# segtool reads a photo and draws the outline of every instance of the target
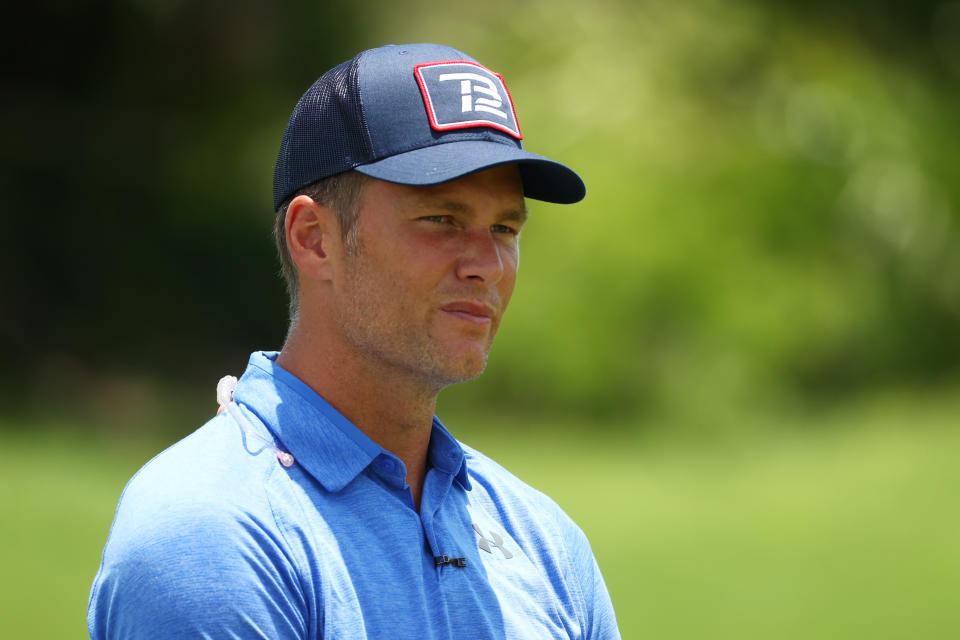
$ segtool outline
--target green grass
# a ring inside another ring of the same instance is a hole
[[[127,478],[148,459],[150,452],[142,445],[132,447],[100,446],[69,431],[10,432],[0,429],[0,562],[4,578],[0,583],[0,602],[5,637],[62,638],[85,637],[86,601],[119,496]]]
[[[587,531],[610,588],[624,638],[953,638],[960,627],[960,515],[958,511],[960,431],[955,427],[956,403],[946,406],[861,407],[814,424],[779,428],[776,435],[699,440],[627,438],[607,430],[590,433],[546,428],[484,430],[464,425],[463,440],[488,452],[526,480],[551,494]],[[0,589],[5,636],[48,638],[83,637],[87,595],[123,483],[162,443],[155,442],[97,444],[73,431],[0,430],[0,560],[5,578]]]

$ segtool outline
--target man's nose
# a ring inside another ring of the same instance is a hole
[[[465,234],[463,249],[457,265],[457,276],[462,279],[478,279],[488,284],[495,284],[503,277],[504,266],[501,254],[502,248],[489,229],[471,230]]]

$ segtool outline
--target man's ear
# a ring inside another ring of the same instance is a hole
[[[339,241],[339,232],[333,211],[305,195],[298,195],[288,205],[285,222],[285,230],[287,247],[292,259],[297,266],[301,276],[316,280],[325,280],[331,277],[331,251],[335,256],[340,248],[334,245]]]

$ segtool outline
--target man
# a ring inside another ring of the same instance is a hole
[[[586,193],[581,179],[567,167],[523,150],[513,105],[502,79],[461,52],[438,45],[408,45],[368,50],[323,75],[300,99],[285,130],[275,171],[274,204],[278,211],[277,241],[291,297],[291,327],[281,353],[255,353],[231,397],[229,382],[217,388],[224,412],[146,465],[125,488],[91,595],[87,624],[92,638],[619,638],[608,593],[583,533],[549,498],[527,486],[481,454],[456,441],[433,414],[442,388],[479,375],[513,290],[517,271],[519,233],[526,217],[524,197],[562,203],[579,201]]]

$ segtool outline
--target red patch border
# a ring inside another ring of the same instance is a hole
[[[441,131],[485,127],[493,128],[504,132],[519,140],[523,140],[512,97],[502,75],[492,71],[476,62],[465,60],[449,60],[421,63],[414,66],[414,73],[422,95],[432,130]],[[516,130],[515,131],[503,125],[487,120],[478,120],[445,124],[438,124],[429,92],[420,70],[423,68],[449,64],[464,64],[479,68],[495,76],[499,79],[508,99]]]

